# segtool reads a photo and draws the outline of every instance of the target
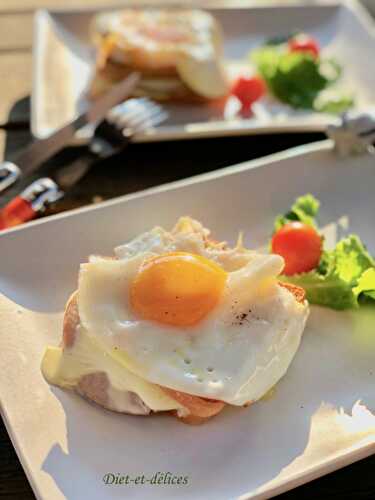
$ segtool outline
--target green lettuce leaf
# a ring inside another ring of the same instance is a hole
[[[374,260],[369,253],[357,235],[350,235],[338,242],[332,253],[332,267],[339,277],[353,286],[356,285],[358,280],[366,270],[374,266]]]
[[[311,194],[307,194],[297,198],[293,204],[289,212],[284,215],[280,215],[276,217],[274,226],[274,230],[276,231],[289,222],[294,221],[299,221],[308,225],[312,226],[316,228],[317,226],[315,219],[319,212],[320,202]]]
[[[312,271],[291,276],[281,276],[279,280],[300,286],[305,289],[307,298],[310,303],[326,306],[336,309],[344,309],[358,307],[359,301],[368,300],[375,300],[375,261],[365,247],[358,235],[351,234],[339,241],[333,250],[323,250],[318,267]],[[312,226],[318,229],[317,218],[320,206],[319,201],[311,194],[307,194],[296,199],[287,213],[276,217],[274,227],[275,232],[285,224],[292,221],[298,221]]]
[[[328,275],[321,275],[316,271],[312,271],[308,273],[304,273],[292,276],[280,276],[281,281],[294,284],[304,288],[307,300],[311,303],[328,307],[339,310],[357,307],[358,303],[357,299],[350,285],[344,281],[335,273],[331,273]]]
[[[318,59],[308,52],[288,52],[281,46],[266,45],[252,52],[251,59],[256,66],[258,72],[265,81],[270,92],[281,101],[295,108],[308,109],[315,109],[316,102],[328,112],[341,112],[349,108],[353,101],[342,100],[334,106],[332,102],[321,104],[316,100],[321,92],[338,80],[342,72],[341,67],[336,61],[331,59],[325,60]]]
[[[319,112],[331,114],[341,114],[346,111],[350,108],[355,104],[355,100],[353,96],[349,94],[338,94],[334,95],[331,95],[327,97],[323,95],[319,95],[314,102],[314,109]]]
[[[296,30],[295,30],[291,32],[283,35],[280,35],[268,38],[264,43],[265,46],[274,46],[281,45],[286,43],[291,39],[297,36],[300,32]]]
[[[282,276],[280,280],[301,286],[305,289],[307,298],[310,303],[326,306],[336,309],[346,309],[358,306],[358,298],[361,293],[365,293],[369,297],[375,299],[375,276],[374,261],[357,235],[350,235],[337,243],[336,247],[331,251],[324,252],[319,266],[316,270],[292,276]]]
[[[362,297],[371,299],[375,300],[375,268],[369,268],[362,274],[358,281],[357,286],[353,290],[353,291],[357,297]]]

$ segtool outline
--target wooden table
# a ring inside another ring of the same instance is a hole
[[[49,212],[59,212],[155,185],[227,166],[234,163],[262,156],[290,147],[324,138],[319,134],[288,134],[275,136],[221,139],[220,141],[208,140],[142,145],[132,145],[125,154],[95,166],[65,199],[56,204]],[[62,6],[58,0],[0,0],[0,149],[2,156],[8,159],[31,139],[29,128],[29,101],[32,59],[31,53],[33,12],[35,8]],[[279,497],[283,499],[335,499],[339,500],[354,499],[375,499],[375,455]],[[0,428],[0,499],[34,499],[33,495],[2,422]],[[80,149],[70,149],[63,152],[54,160],[54,164],[66,164],[80,154]],[[63,0],[64,7],[105,4],[104,0]],[[52,164],[47,164],[44,170],[47,174]],[[5,200],[0,198],[0,206]]]

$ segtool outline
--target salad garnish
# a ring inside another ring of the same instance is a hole
[[[368,251],[358,235],[352,233],[338,241],[333,249],[325,249],[321,247],[320,255],[312,269],[304,271],[291,272],[290,262],[300,261],[300,267],[311,263],[312,249],[316,251],[317,246],[316,234],[320,238],[323,244],[324,239],[318,226],[316,218],[319,211],[319,202],[312,194],[307,194],[298,198],[287,213],[276,217],[273,236],[271,242],[272,251],[278,253],[274,243],[285,231],[285,227],[298,223],[311,229],[310,235],[299,240],[296,246],[293,239],[289,237],[289,253],[285,250],[288,246],[288,240],[284,245],[284,253],[282,253],[286,263],[285,270],[288,271],[281,276],[281,281],[297,285],[305,289],[307,298],[310,303],[326,306],[338,310],[358,307],[360,303],[375,300],[375,261]]]
[[[321,93],[335,84],[339,79],[342,73],[342,67],[335,59],[322,57],[321,51],[318,42],[312,37],[306,34],[300,33],[291,36],[279,38],[279,44],[277,39],[274,39],[272,45],[269,39],[266,44],[252,52],[250,57],[256,68],[258,73],[264,80],[270,93],[279,100],[297,109],[309,109],[322,112],[335,113],[342,113],[351,107],[354,103],[353,96],[343,94],[336,90],[334,94],[330,93],[322,98]]]

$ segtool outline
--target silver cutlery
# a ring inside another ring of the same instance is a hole
[[[75,119],[46,138],[34,141],[13,160],[0,163],[0,193],[16,182],[20,177],[32,174],[48,159],[69,144],[78,130],[89,124],[101,121],[110,109],[128,97],[136,86],[139,81],[140,77],[139,73],[132,73],[129,77],[117,84],[102,97],[92,103]]]
[[[168,115],[161,106],[146,98],[130,99],[107,112],[106,118],[96,127],[92,138],[85,153],[72,163],[58,170],[50,177],[46,177],[36,180],[26,187],[22,192],[11,199],[0,212],[0,230],[15,226],[32,219],[44,212],[49,205],[58,200],[84,176],[97,161],[106,159],[124,150],[135,134],[148,131],[167,119]]]

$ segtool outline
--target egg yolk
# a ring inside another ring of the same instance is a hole
[[[198,255],[182,252],[171,252],[146,260],[133,281],[130,288],[130,303],[135,313],[142,318],[159,322],[165,324],[184,327],[194,325],[204,318],[217,304],[222,294],[226,282],[227,274],[220,266],[206,258]]]

